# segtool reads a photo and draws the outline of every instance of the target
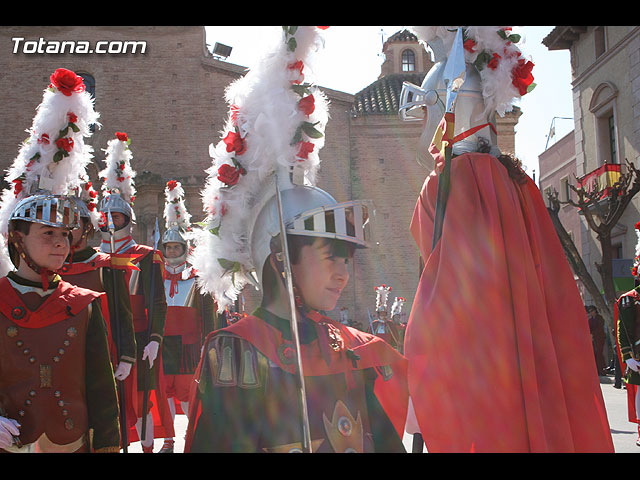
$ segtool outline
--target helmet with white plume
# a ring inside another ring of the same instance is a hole
[[[164,257],[169,264],[184,262],[187,256],[189,247],[189,243],[193,235],[192,227],[190,222],[191,216],[186,208],[185,201],[185,194],[181,183],[175,180],[171,180],[167,182],[164,190],[165,196],[164,216],[166,229],[162,236],[161,242],[164,247],[169,243],[178,243],[184,246],[183,254],[178,257],[172,258]]]
[[[213,162],[202,194],[207,225],[199,235],[190,261],[198,273],[198,282],[203,290],[213,295],[221,311],[233,302],[246,284],[261,287],[263,264],[271,253],[272,240],[280,234],[276,192],[277,187],[282,201],[283,219],[288,234],[340,238],[365,246],[367,240],[363,228],[372,212],[367,212],[366,205],[357,201],[340,204],[329,194],[314,186],[316,173],[320,164],[319,151],[324,144],[324,129],[328,119],[328,102],[325,96],[310,80],[314,67],[314,54],[323,44],[322,27],[283,27],[283,37],[271,52],[226,90],[226,99],[230,107],[230,114],[220,142],[209,147]]]
[[[392,287],[385,284],[375,287],[374,290],[376,293],[376,312],[387,312],[387,308],[388,296],[392,289]]]
[[[395,297],[394,303],[393,304],[391,308],[391,318],[394,319],[394,317],[398,316],[398,317],[402,315],[402,310],[403,306],[406,301],[406,299],[402,297]]]
[[[426,123],[418,146],[418,161],[429,168],[433,167],[434,160],[429,152],[429,146],[444,114],[444,100],[446,96],[446,88],[443,77],[445,65],[458,28],[462,28],[466,69],[465,81],[458,94],[455,107],[455,121],[453,154],[477,151],[480,139],[491,146],[493,155],[499,154],[497,147],[497,134],[495,123],[496,113],[501,116],[512,110],[516,101],[535,86],[531,72],[534,63],[525,59],[517,45],[522,36],[512,32],[512,27],[488,26],[418,26],[410,28],[424,45],[429,47],[433,54],[435,64],[427,74],[420,88],[405,81],[401,96],[400,116],[405,121],[418,120]]]
[[[93,158],[93,149],[83,141],[92,134],[90,127],[98,122],[99,115],[94,109],[93,100],[85,88],[82,78],[70,70],[59,68],[50,76],[51,82],[44,92],[42,101],[38,107],[27,139],[22,143],[17,156],[7,171],[5,181],[13,186],[3,192],[0,202],[0,230],[3,247],[8,236],[12,237],[12,228],[14,221],[19,220],[70,229],[76,228],[79,223],[79,212],[73,197],[86,179],[86,168]],[[5,275],[11,268],[7,248],[1,248],[0,268]],[[11,238],[9,248],[17,248]],[[20,257],[29,261],[22,251]]]
[[[131,166],[133,155],[129,147],[131,141],[125,132],[116,132],[116,138],[110,140],[107,144],[107,148],[103,150],[106,154],[105,161],[106,167],[98,174],[103,182],[101,187],[103,196],[99,206],[99,211],[107,215],[107,211],[123,213],[131,222],[135,222],[135,214],[132,207],[136,192],[134,181],[136,173]]]

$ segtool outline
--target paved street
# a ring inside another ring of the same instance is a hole
[[[613,386],[613,376],[599,378],[607,411],[612,436],[616,453],[640,453],[640,447],[634,445],[638,435],[636,425],[628,422],[627,409],[626,389],[615,389]],[[184,449],[184,437],[187,426],[187,420],[185,415],[177,415],[176,424],[176,435],[174,453],[182,453]],[[130,446],[129,453],[141,453],[140,443],[136,442]],[[164,440],[160,439],[156,439],[154,443],[154,452],[158,452],[162,446]],[[409,452],[411,449],[411,436],[405,435],[404,439],[404,444]]]

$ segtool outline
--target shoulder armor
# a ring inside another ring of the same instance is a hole
[[[265,366],[267,366],[267,359],[256,350],[254,346],[247,341],[235,335],[224,332],[221,332],[211,338],[207,344],[206,353],[209,379],[215,387],[237,387],[250,389],[262,386],[264,379]]]

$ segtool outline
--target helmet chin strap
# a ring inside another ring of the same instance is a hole
[[[21,238],[16,239],[13,231],[9,231],[9,242],[13,245],[22,261],[33,271],[37,274],[40,274],[43,290],[47,291],[49,287],[49,276],[58,272],[42,267],[38,266],[32,259],[23,247]]]

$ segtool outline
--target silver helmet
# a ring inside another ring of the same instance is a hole
[[[161,244],[164,245],[168,243],[179,243],[186,246],[189,245],[187,241],[183,236],[178,227],[172,227],[164,231],[161,240]]]
[[[132,223],[135,223],[135,214],[130,204],[125,200],[122,197],[119,193],[112,193],[104,196],[101,200],[98,207],[100,211],[106,214],[109,210],[111,213],[116,212],[124,214],[130,219]]]
[[[278,178],[284,185],[281,189],[282,215],[287,234],[342,240],[352,243],[361,248],[370,246],[373,239],[372,226],[375,214],[373,202],[366,200],[355,200],[339,203],[327,192],[317,187],[309,185],[297,185],[287,182],[284,174],[285,180]],[[280,235],[280,223],[274,183],[271,195],[261,208],[256,208],[257,213],[251,232],[251,255],[258,282],[261,282],[264,263],[271,253],[271,240]]]
[[[60,195],[46,194],[36,194],[20,201],[14,208],[10,215],[9,222],[19,220],[46,225],[54,227],[72,229],[79,228],[80,224],[80,212],[76,202],[72,197]]]

